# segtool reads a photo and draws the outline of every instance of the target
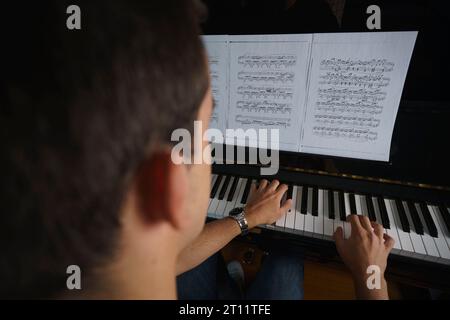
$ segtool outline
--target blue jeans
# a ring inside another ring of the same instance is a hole
[[[250,284],[245,293],[241,293],[237,285],[227,273],[225,264],[220,254],[217,253],[195,268],[177,277],[178,298],[184,300],[205,300],[228,299],[271,300],[292,300],[303,299],[303,258],[297,255],[273,254],[268,255],[264,260],[260,270],[256,276],[255,280]]]

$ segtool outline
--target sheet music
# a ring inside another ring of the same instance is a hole
[[[417,32],[379,32],[373,33],[314,34],[306,114],[304,121],[301,152],[367,159],[388,161],[392,134],[404,83]]]
[[[306,78],[308,57],[312,35],[297,35],[291,36],[281,35],[277,36],[231,36],[230,41],[230,87],[230,103],[228,121],[228,128],[241,128],[245,130],[249,128],[280,128],[280,149],[297,152],[300,144],[299,128],[301,128],[300,117],[303,111],[304,101],[306,94]],[[244,145],[245,141],[238,141],[238,145]]]
[[[280,150],[388,161],[393,130],[403,87],[417,32],[372,32],[367,33],[349,33],[282,35],[231,36],[227,38],[218,36],[204,36],[210,58],[213,93],[218,101],[216,110],[217,128],[278,128],[280,132]]]
[[[228,106],[228,73],[229,69],[228,44],[228,36],[208,36],[204,42],[208,57],[211,82],[211,88],[215,106],[210,121],[210,128],[214,128],[219,129],[225,132]]]

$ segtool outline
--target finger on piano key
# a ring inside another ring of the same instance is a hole
[[[385,202],[382,196],[376,196],[379,210],[382,223],[383,227],[386,229],[390,229],[390,220],[387,213],[386,206]]]
[[[383,225],[382,223],[381,214],[378,203],[378,199],[375,197],[371,197],[370,196],[372,205],[373,205],[375,218],[375,222],[381,225]],[[396,242],[393,249],[397,250],[401,250],[401,247],[399,243],[397,242]],[[387,235],[388,234],[387,229],[384,229],[384,231]]]
[[[295,224],[294,228],[298,233],[302,234],[304,230],[304,219],[305,215],[301,213],[302,196],[303,192],[303,187],[298,185],[297,190],[297,196],[295,210]]]
[[[424,228],[421,220],[417,211],[416,207],[413,202],[409,201],[407,201],[407,205],[413,224],[415,230],[417,234],[422,235],[424,234]]]
[[[231,189],[232,184],[236,177],[228,176],[231,179],[228,179],[228,183],[227,184],[227,179],[222,187],[221,192],[219,196],[219,203],[215,212],[215,216],[218,218],[222,218],[224,216],[227,203],[227,198],[229,193]]]
[[[224,216],[228,216],[229,212],[233,209],[237,207],[239,207],[239,202],[238,200],[242,194],[243,190],[245,187],[245,182],[243,182],[247,179],[236,177],[235,181],[236,181],[235,191],[230,200],[228,201],[224,211]],[[228,199],[230,198],[229,196]]]
[[[411,256],[414,255],[414,249],[408,232],[403,231],[400,220],[396,205],[395,200],[391,199],[385,199],[386,207],[388,214],[390,220],[392,224],[396,223],[395,224],[400,241],[402,249],[401,255]]]
[[[324,222],[323,201],[323,189],[318,189],[317,192],[317,216],[314,216],[314,234],[313,236],[317,238],[323,238],[324,230]]]
[[[275,223],[276,226],[281,228],[285,228],[286,214],[283,214]],[[280,206],[283,206],[287,199],[287,193],[284,193],[284,194],[280,202]]]
[[[436,217],[435,207],[431,205],[428,205],[428,209],[435,225],[436,225],[437,231],[437,236],[434,240],[437,248],[441,257],[440,261],[450,263],[450,251],[449,247],[445,238],[445,235],[443,234],[438,221]]]
[[[432,219],[427,205],[425,202],[421,202],[420,205],[421,212],[429,233],[433,238],[437,237],[437,230],[436,226],[433,221],[433,219]]]
[[[354,197],[359,197],[359,199],[361,210],[361,215],[369,217],[368,216],[368,212],[365,195],[357,195]],[[369,219],[370,221],[370,218]]]
[[[422,256],[426,256],[427,254],[425,247],[423,243],[422,238],[416,231],[415,228],[411,214],[409,210],[408,204],[406,201],[402,201],[402,203],[405,213],[406,217],[411,225],[410,234],[411,241],[416,255]]]
[[[421,235],[425,248],[427,252],[427,260],[434,261],[438,260],[440,257],[438,250],[432,236],[431,236],[427,226],[425,222],[420,204],[416,203],[415,204],[416,210],[423,226],[424,235]]]
[[[344,196],[345,212],[346,218],[353,213],[351,213],[350,198],[349,193],[345,192],[344,191]],[[348,222],[344,222],[344,238],[347,239],[351,236],[351,224]]]
[[[286,215],[285,226],[285,228],[292,229],[296,228],[295,227],[296,210],[295,212],[296,207],[297,187],[298,186],[292,186],[291,184],[291,197],[287,196],[288,199],[292,199],[292,204],[291,209],[289,209]]]
[[[396,249],[398,249],[398,253],[401,254],[403,249],[402,246],[394,218],[393,217],[390,208],[391,208],[389,199],[382,199],[382,202],[386,211],[386,214],[390,222],[390,228],[386,230],[388,235],[394,239],[396,244]],[[380,205],[381,201],[377,201],[378,205],[378,209],[380,210],[380,215],[382,218],[382,210]],[[381,199],[379,196],[378,199]]]
[[[376,222],[377,220],[377,219],[374,208],[374,204],[373,199],[371,195],[366,195],[366,201],[368,213],[369,218],[372,222]],[[382,224],[380,219],[379,222],[380,220],[379,224]]]
[[[324,229],[324,238],[328,239],[330,240],[333,234],[334,223],[334,219],[330,219],[329,210],[329,190],[324,189],[326,190],[323,190],[323,201]]]
[[[312,235],[314,231],[314,218],[312,214],[312,188],[308,186],[307,197],[307,213],[305,216],[305,226],[304,231],[305,235]]]
[[[395,208],[400,221],[400,225],[401,225],[403,231],[409,233],[410,231],[410,226],[407,217],[406,217],[402,203],[399,199],[396,199],[391,201],[391,203],[395,205]]]
[[[444,227],[449,235],[450,233],[450,209],[446,206],[442,204],[438,206],[440,214],[441,219],[443,222],[443,229]]]
[[[334,233],[336,231],[338,227],[344,228],[344,222],[346,218],[345,213],[345,207],[343,210],[341,204],[341,194],[342,196],[342,203],[344,202],[343,199],[343,193],[340,191],[334,191],[333,193],[334,203],[335,213],[336,211],[335,218],[333,224],[333,229]]]

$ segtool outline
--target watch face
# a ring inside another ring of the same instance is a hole
[[[236,216],[240,215],[243,211],[243,208],[242,207],[238,207],[233,209],[229,212],[230,217],[231,216]]]

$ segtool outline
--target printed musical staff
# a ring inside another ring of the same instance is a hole
[[[244,99],[261,98],[267,99],[268,98],[281,99],[279,98],[286,99],[291,99],[293,96],[293,87],[284,87],[262,86],[255,86],[249,85],[247,86],[239,86],[237,89],[237,94],[241,96],[243,100]]]
[[[277,118],[271,117],[253,116],[237,115],[235,118],[235,122],[241,125],[241,127],[251,127],[282,128],[291,127],[291,118]]]
[[[279,103],[265,100],[263,101],[238,101],[236,107],[242,111],[242,112],[259,113],[285,114],[291,114],[293,108],[292,104],[288,103]]]
[[[297,55],[284,54],[264,55],[257,55],[245,54],[247,55],[242,55],[238,57],[238,64],[246,67],[255,68],[253,67],[260,68],[282,68],[280,67],[286,68],[294,66],[297,62]]]
[[[247,82],[270,82],[275,83],[279,82],[284,83],[288,83],[286,82],[292,83],[294,80],[294,72],[284,72],[272,71],[254,72],[242,71],[238,73],[238,79]]]

